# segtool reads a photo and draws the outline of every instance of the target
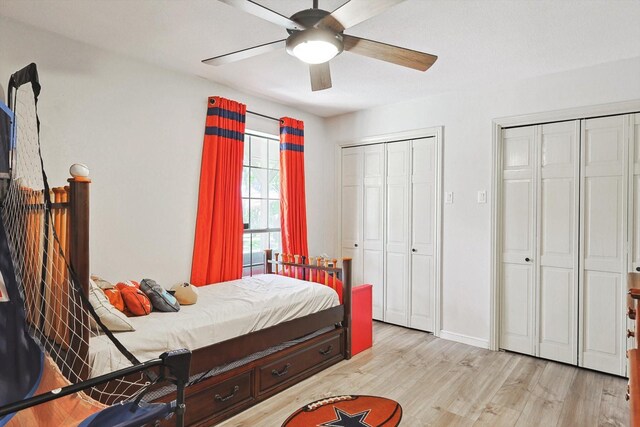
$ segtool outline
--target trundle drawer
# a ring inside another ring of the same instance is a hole
[[[263,392],[298,375],[306,370],[319,365],[323,362],[333,358],[341,353],[341,339],[342,335],[335,335],[335,336],[312,346],[281,358],[276,361],[264,366],[259,369],[260,387],[260,392]]]
[[[187,398],[187,409],[186,414],[215,414],[235,405],[240,404],[252,399],[251,387],[252,370],[226,380],[214,386],[212,381],[211,387],[207,387],[202,390],[195,393]],[[187,420],[191,422],[197,420]]]

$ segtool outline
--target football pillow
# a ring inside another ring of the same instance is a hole
[[[140,283],[140,288],[150,299],[154,309],[164,312],[176,312],[180,310],[180,304],[174,296],[170,294],[161,286],[151,279],[143,279]]]

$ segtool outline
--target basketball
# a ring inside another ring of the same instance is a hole
[[[308,404],[298,410],[283,423],[281,427],[306,427],[313,426],[336,427],[394,427],[399,425],[402,417],[402,409],[399,403],[393,400],[381,397],[371,396],[350,396],[346,395],[326,398]]]

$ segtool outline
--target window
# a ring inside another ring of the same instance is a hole
[[[243,241],[243,276],[264,273],[264,249],[270,248],[279,253],[281,246],[280,207],[280,184],[279,139],[273,136],[247,131],[245,135],[242,186],[242,197],[244,230]]]

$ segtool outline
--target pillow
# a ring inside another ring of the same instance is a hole
[[[138,282],[132,281],[127,281],[125,282],[120,282],[116,284],[116,288],[119,290],[125,305],[125,309],[124,313],[128,316],[141,316],[150,314],[151,310],[151,303],[148,297],[140,290]]]
[[[109,301],[104,293],[94,281],[90,279],[89,300],[90,302],[103,324],[111,331],[115,332],[122,331],[131,331],[135,330],[133,326],[124,314],[116,309]],[[100,329],[97,323],[94,319],[92,315],[89,315],[90,328],[97,331]]]
[[[196,304],[198,297],[198,291],[196,287],[188,283],[181,283],[173,286],[172,290],[177,301],[182,305],[187,305]]]
[[[95,283],[98,287],[104,290],[114,288],[114,285],[106,280],[100,277],[95,275],[91,275],[90,277]]]
[[[176,298],[170,294],[161,286],[151,279],[143,279],[140,283],[140,288],[147,296],[151,301],[153,308],[163,312],[176,312],[180,310],[180,305]]]
[[[112,306],[121,312],[125,312],[125,307],[123,299],[121,294],[119,290],[115,288],[110,288],[112,289],[107,289],[103,290],[103,292]]]

